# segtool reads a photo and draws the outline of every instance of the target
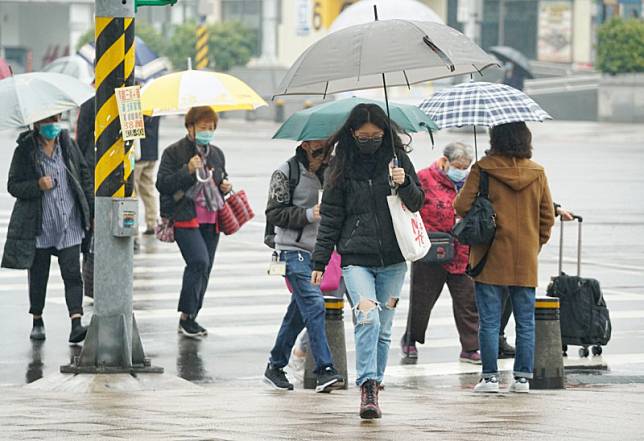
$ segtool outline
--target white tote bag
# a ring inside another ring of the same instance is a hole
[[[396,237],[401,253],[406,260],[413,262],[422,258],[428,253],[431,246],[430,240],[419,212],[412,212],[406,207],[401,198],[397,195],[389,195],[387,200],[392,219]]]

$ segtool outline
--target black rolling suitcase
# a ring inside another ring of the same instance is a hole
[[[547,290],[547,296],[560,298],[560,317],[561,333],[564,356],[567,355],[567,345],[581,346],[579,355],[586,358],[589,354],[589,346],[592,346],[592,355],[601,355],[603,346],[607,344],[611,336],[611,324],[608,310],[598,280],[580,277],[581,266],[582,228],[583,218],[576,215],[574,220],[578,222],[577,271],[577,276],[566,275],[563,271],[563,248],[564,220],[561,221],[561,229],[559,259],[559,275],[552,278]]]

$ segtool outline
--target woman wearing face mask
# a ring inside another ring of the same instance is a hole
[[[157,177],[156,186],[160,194],[160,206],[161,216],[174,222],[175,238],[186,264],[178,308],[180,315],[178,331],[186,336],[194,338],[207,335],[207,330],[197,323],[196,318],[202,306],[210,275],[219,238],[219,233],[217,213],[223,207],[225,194],[231,191],[232,187],[225,169],[225,158],[222,150],[211,144],[218,121],[216,113],[209,107],[196,107],[189,110],[185,117],[186,136],[174,144],[166,148],[162,156]]]
[[[468,261],[469,247],[455,242],[454,259],[446,264],[435,264],[419,261],[412,263],[410,304],[407,322],[407,331],[401,340],[401,350],[404,358],[413,360],[417,359],[416,341],[423,344],[431,312],[446,283],[452,297],[453,312],[461,344],[460,361],[469,363],[480,364],[478,333],[478,314],[476,309],[473,280],[465,274]],[[468,174],[468,169],[473,159],[473,152],[471,147],[461,143],[451,143],[445,147],[442,157],[427,168],[419,172],[418,176],[425,194],[425,201],[421,213],[427,232],[450,232],[456,221],[453,203]]]
[[[391,327],[407,267],[399,248],[386,198],[391,194],[391,185],[395,186],[404,204],[412,211],[418,211],[423,204],[424,196],[414,169],[395,128],[393,132],[393,149],[391,128],[385,113],[378,105],[360,104],[353,109],[348,119],[338,133],[331,138],[330,144],[335,145],[336,153],[331,163],[321,204],[321,221],[312,260],[314,269],[312,283],[319,284],[332,252],[336,247],[342,257],[343,277],[356,314],[355,334],[357,374],[357,383],[361,388],[360,416],[365,419],[380,418],[381,412],[378,402],[379,387],[383,380],[391,339]],[[397,157],[397,165],[394,160],[394,148]]]
[[[72,326],[69,338],[69,343],[78,343],[84,340],[87,330],[81,323],[83,291],[80,263],[81,244],[93,224],[94,198],[90,172],[76,143],[71,139],[67,130],[63,130],[57,115],[35,123],[33,129],[20,134],[10,167],[8,181],[8,191],[16,200],[8,230],[1,267],[16,269],[28,269],[30,308],[29,312],[33,317],[33,326],[30,336],[31,340],[42,340],[46,338],[43,316],[52,255],[57,257],[65,289],[65,298]]]

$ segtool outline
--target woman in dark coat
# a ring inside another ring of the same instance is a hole
[[[69,341],[76,344],[85,338],[86,328],[81,325],[83,286],[80,269],[80,252],[83,239],[88,236],[93,222],[94,196],[89,169],[76,143],[71,139],[67,130],[61,130],[58,115],[35,123],[34,128],[19,135],[9,171],[8,192],[17,199],[10,220],[2,261],[2,268],[29,269],[30,312],[33,316],[33,327],[30,337],[35,340],[45,340],[44,322],[42,318],[48,281],[51,255],[57,256],[65,288],[65,297],[72,325]]]
[[[391,329],[394,315],[407,269],[407,265],[398,245],[387,200],[393,186],[397,187],[400,198],[410,211],[418,211],[423,204],[424,195],[414,169],[395,128],[391,128],[384,111],[378,105],[360,104],[354,108],[345,124],[331,140],[336,150],[325,185],[321,206],[321,221],[313,257],[314,271],[311,279],[318,285],[335,247],[342,257],[343,277],[356,314],[355,336],[356,344],[357,383],[361,388],[362,396],[360,414],[364,419],[381,418],[381,412],[378,403],[378,390],[383,380],[391,339]],[[399,163],[394,162],[394,149]]]
[[[161,217],[174,222],[174,235],[186,264],[178,309],[181,314],[178,331],[186,336],[196,338],[207,335],[207,330],[196,322],[196,318],[202,306],[210,275],[219,238],[218,211],[223,207],[225,194],[231,191],[232,187],[225,169],[225,158],[222,150],[211,144],[218,121],[216,113],[209,107],[194,107],[185,116],[187,136],[165,149],[162,157],[157,176],[156,187],[160,193],[160,205]]]

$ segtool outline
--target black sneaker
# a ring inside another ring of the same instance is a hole
[[[197,322],[193,318],[193,321],[196,326],[199,330],[199,335],[202,336],[207,336],[208,334],[208,330],[202,326]]]
[[[332,390],[341,388],[345,385],[344,378],[338,373],[334,367],[330,366],[325,368],[317,374],[317,385],[314,392],[321,393],[327,393]]]
[[[87,332],[87,327],[80,325],[79,325],[72,327],[72,329],[69,338],[69,343],[76,344],[81,342],[85,339]]]
[[[187,337],[194,338],[198,338],[201,334],[201,330],[193,319],[188,319],[184,320],[180,320],[178,328],[178,332]]]
[[[34,325],[32,329],[30,335],[30,339],[32,340],[41,341],[46,339],[46,337],[44,325]]]
[[[265,371],[263,381],[276,389],[281,390],[293,390],[294,386],[289,382],[283,369],[281,368],[276,368],[272,367],[269,362]]]

